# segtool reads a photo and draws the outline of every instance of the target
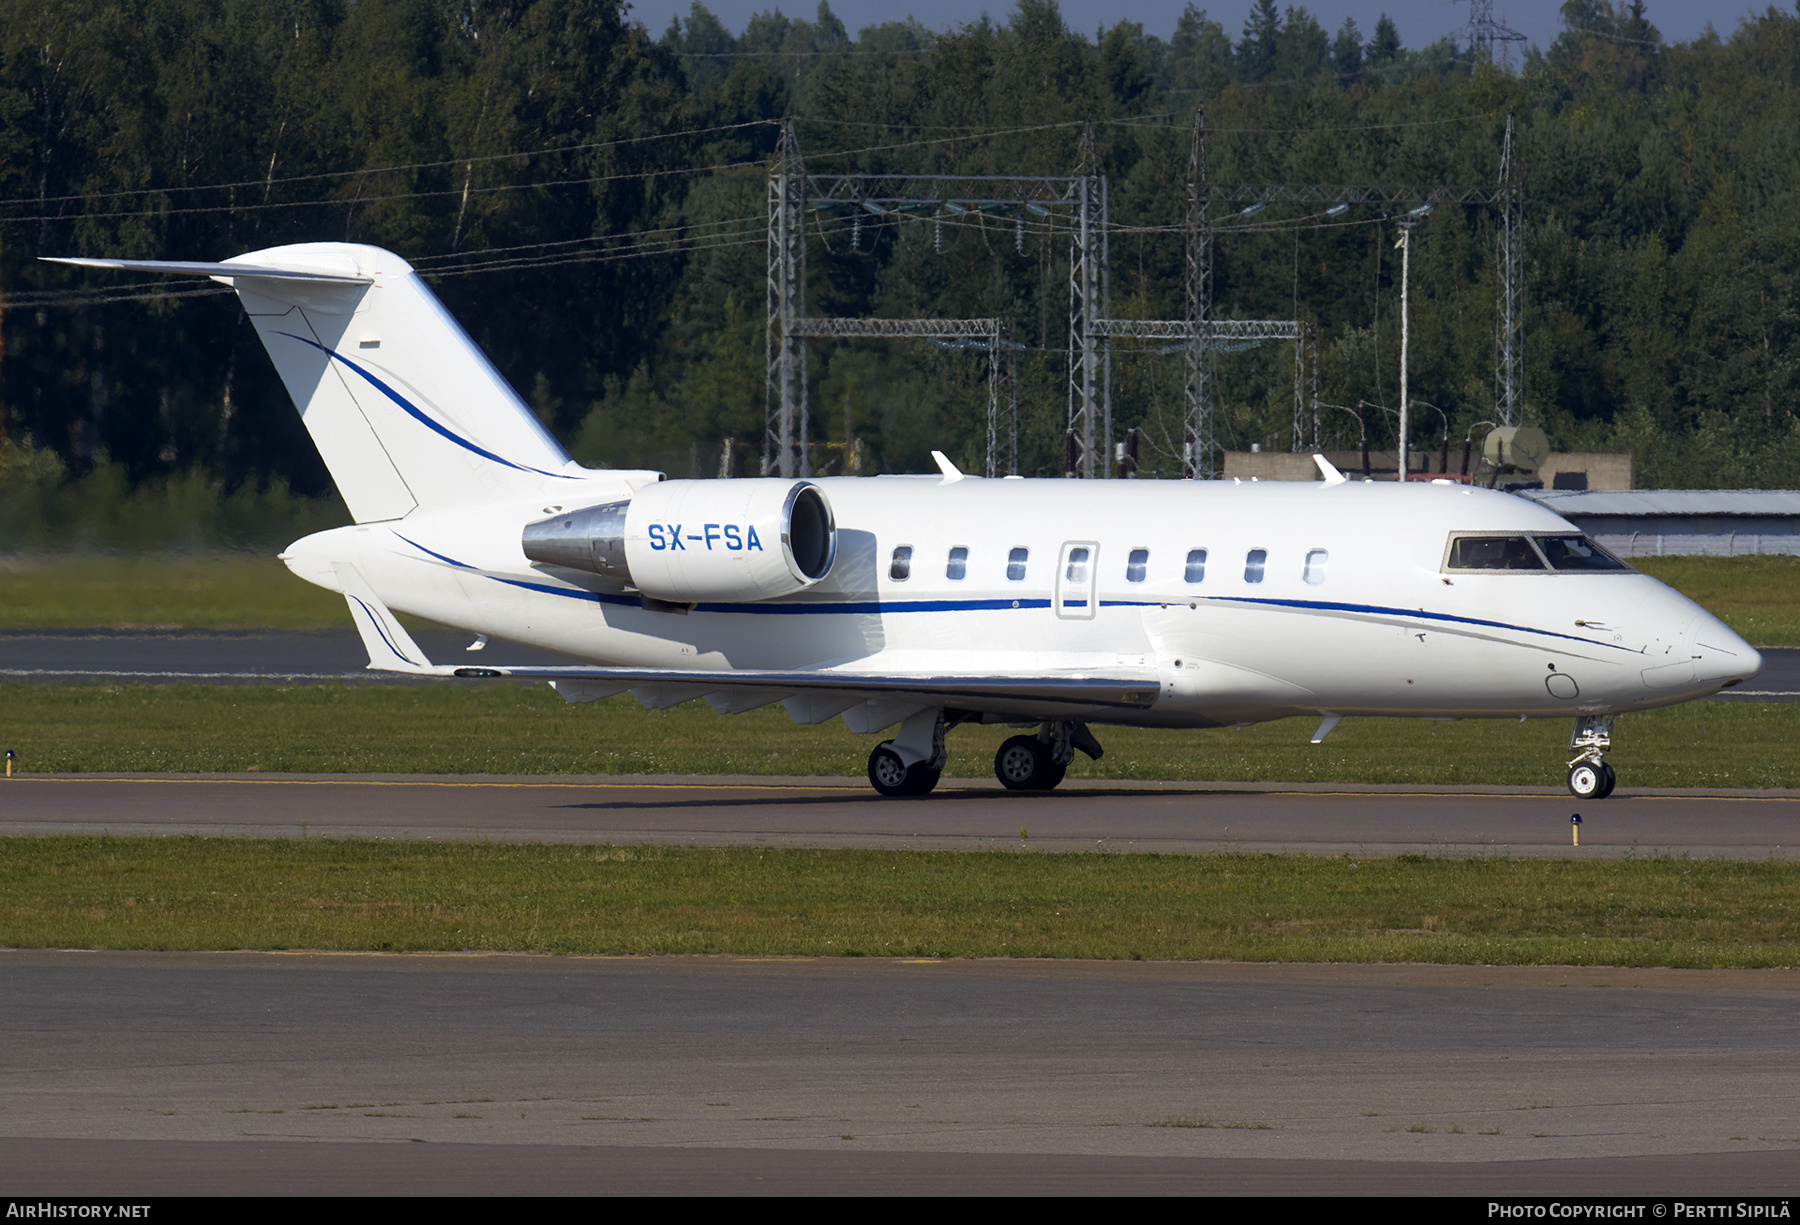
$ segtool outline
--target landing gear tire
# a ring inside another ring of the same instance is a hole
[[[1569,791],[1578,799],[1602,799],[1610,792],[1610,786],[1613,781],[1610,769],[1604,765],[1584,761],[1577,763],[1570,768],[1567,781]]]
[[[868,776],[875,789],[884,796],[907,796],[928,794],[935,788],[941,776],[941,770],[931,768],[930,763],[923,760],[907,767],[892,748],[892,741],[884,741],[871,752],[868,763]]]
[[[1050,747],[1035,736],[1022,735],[1010,738],[1004,742],[996,754],[994,768],[997,779],[1009,790],[1047,790],[1055,788],[1065,777],[1067,765],[1053,760]]]
[[[1578,716],[1569,743],[1569,750],[1574,756],[1569,762],[1568,789],[1579,799],[1604,799],[1611,795],[1616,785],[1616,776],[1612,767],[1604,761],[1604,756],[1611,747],[1611,732],[1615,716],[1611,714]]]

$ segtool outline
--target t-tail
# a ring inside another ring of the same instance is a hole
[[[383,249],[353,244],[317,243],[258,250],[219,263],[78,259],[52,261],[91,267],[207,276],[234,287],[347,505],[358,523],[402,518],[417,510],[427,511],[554,495],[592,474],[572,461],[405,260]]]

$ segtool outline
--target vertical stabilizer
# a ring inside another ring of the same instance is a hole
[[[317,244],[251,253],[226,263],[256,265],[325,258],[351,265],[369,284],[328,286],[247,276],[231,278],[248,313],[357,520],[398,518],[417,506],[430,509],[528,496],[578,476],[570,460],[405,260],[380,249],[343,244]]]
[[[430,510],[553,494],[584,476],[405,260],[382,249],[354,244],[319,243],[265,249],[218,263],[105,260],[56,261],[99,267],[208,276],[234,286],[352,515],[359,522],[400,518],[419,508]]]

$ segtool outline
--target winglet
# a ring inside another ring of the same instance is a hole
[[[1315,452],[1312,457],[1320,470],[1326,487],[1346,483],[1347,478],[1320,453]]]
[[[338,561],[334,566],[339,585],[345,596],[353,619],[369,655],[368,669],[433,674],[445,671],[434,666],[352,564]]]
[[[945,478],[945,484],[965,479],[966,474],[956,467],[942,451],[934,450],[930,454]]]

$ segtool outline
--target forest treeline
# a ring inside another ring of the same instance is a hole
[[[0,531],[26,543],[198,516],[209,539],[329,491],[329,483],[236,300],[219,286],[86,272],[37,262],[40,254],[213,260],[280,243],[335,240],[381,244],[411,260],[531,405],[581,460],[711,476],[729,453],[753,471],[762,436],[768,167],[787,118],[811,172],[1069,176],[1087,130],[1108,183],[1112,314],[1180,317],[1184,196],[1193,114],[1204,107],[1213,180],[1223,183],[1485,185],[1498,177],[1506,113],[1516,115],[1524,194],[1526,414],[1563,450],[1630,450],[1648,486],[1800,486],[1800,194],[1800,14],[1771,8],[1727,33],[1668,45],[1642,3],[1569,0],[1554,44],[1501,65],[1451,38],[1408,49],[1385,17],[1328,31],[1305,9],[1254,0],[1246,14],[1188,8],[1167,40],[1125,20],[1092,35],[1069,29],[1050,0],[941,32],[896,22],[850,32],[823,2],[808,20],[765,11],[734,35],[699,2],[665,31],[647,31],[611,0],[0,0]],[[923,211],[810,212],[808,306],[814,315],[1009,317],[1017,327],[1022,472],[1061,473],[1069,298],[1067,213]],[[1331,217],[1324,203],[1216,212],[1215,309],[1219,317],[1309,319],[1321,330],[1326,402],[1394,406],[1398,380],[1400,268],[1394,220],[1363,204]],[[929,469],[931,448],[979,469],[985,443],[985,353],[922,340],[813,342],[809,374],[815,466],[869,472]],[[1490,206],[1440,205],[1416,233],[1411,271],[1413,395],[1425,404],[1415,446],[1462,439],[1494,418],[1496,220]],[[1218,434],[1228,448],[1292,445],[1292,350],[1274,343],[1219,354]],[[1142,430],[1147,471],[1173,471],[1182,409],[1180,346],[1117,342],[1112,358],[1114,422]],[[1327,409],[1326,445],[1354,446],[1357,418]],[[1369,409],[1373,444],[1392,443],[1392,413]]]

